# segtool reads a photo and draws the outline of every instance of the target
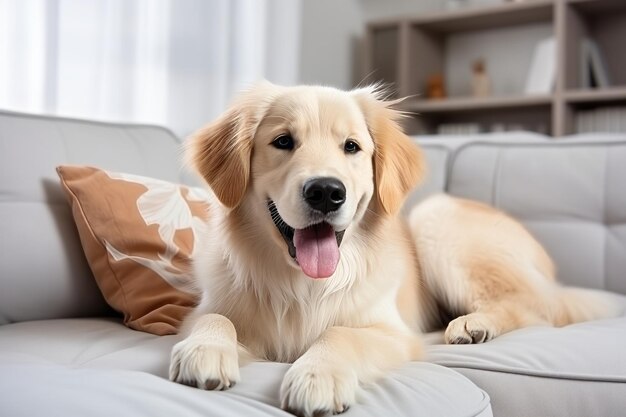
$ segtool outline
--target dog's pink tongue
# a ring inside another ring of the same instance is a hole
[[[299,264],[305,274],[312,278],[325,278],[329,277],[335,272],[339,259],[339,250],[333,228],[328,223],[323,223],[304,229],[296,229],[294,236],[294,243],[296,250],[296,256]]]

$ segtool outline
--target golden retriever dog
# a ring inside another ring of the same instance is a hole
[[[170,380],[207,390],[228,389],[240,379],[239,367],[247,360],[292,362],[280,389],[281,408],[306,417],[326,412],[341,413],[353,404],[359,387],[407,361],[424,358],[420,332],[449,324],[444,337],[448,343],[481,343],[515,328],[537,324],[559,325],[613,314],[608,303],[599,294],[562,288],[554,281],[554,269],[548,255],[523,227],[500,212],[480,204],[444,196],[434,197],[415,209],[408,223],[399,213],[407,194],[422,178],[425,165],[418,147],[404,134],[398,123],[401,115],[376,87],[368,87],[347,92],[325,87],[283,87],[262,83],[241,94],[225,114],[190,138],[188,152],[191,165],[204,177],[215,197],[195,263],[195,275],[203,293],[200,304],[182,326],[183,339],[173,347],[170,368]]]

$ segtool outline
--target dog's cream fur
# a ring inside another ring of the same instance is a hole
[[[409,225],[397,214],[407,194],[421,179],[424,164],[419,150],[396,124],[400,116],[374,87],[345,92],[325,87],[280,87],[265,82],[244,93],[221,118],[200,131],[190,140],[190,161],[216,194],[194,271],[204,293],[200,305],[187,320],[182,331],[187,336],[173,348],[170,379],[204,389],[226,389],[238,381],[240,360],[249,359],[294,362],[284,379],[280,392],[282,408],[308,417],[320,411],[341,412],[354,403],[359,384],[373,380],[391,368],[422,357],[419,331],[447,325],[443,311],[453,315],[445,334],[447,343],[479,343],[516,328],[537,324],[561,325],[613,314],[612,307],[602,295],[580,290],[562,288],[554,281],[554,269],[548,255],[521,225],[499,211],[480,204],[444,196],[431,198],[413,211]],[[345,232],[336,272],[328,279],[312,279],[304,275],[289,253],[267,209],[267,199],[273,200],[284,222],[297,229],[312,224],[300,191],[306,179],[329,175],[344,182],[347,192],[345,204],[324,221]],[[295,139],[296,146],[290,151],[273,148],[272,140],[287,132]],[[350,155],[342,149],[347,138],[357,141],[361,151]]]

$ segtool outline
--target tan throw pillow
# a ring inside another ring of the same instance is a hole
[[[116,310],[124,314],[124,323],[131,328],[159,335],[176,333],[181,321],[197,302],[197,294],[193,287],[191,277],[191,262],[196,247],[197,232],[208,215],[208,193],[201,189],[188,187],[150,178],[126,174],[112,173],[91,167],[77,166],[59,166],[57,171],[69,200],[85,254],[99,287],[108,303]]]

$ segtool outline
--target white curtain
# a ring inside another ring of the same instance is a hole
[[[282,84],[295,84],[298,80],[298,73],[301,0],[0,0],[0,108],[12,110],[104,120],[155,123],[170,127],[182,137],[219,114],[237,90],[261,78]]]

